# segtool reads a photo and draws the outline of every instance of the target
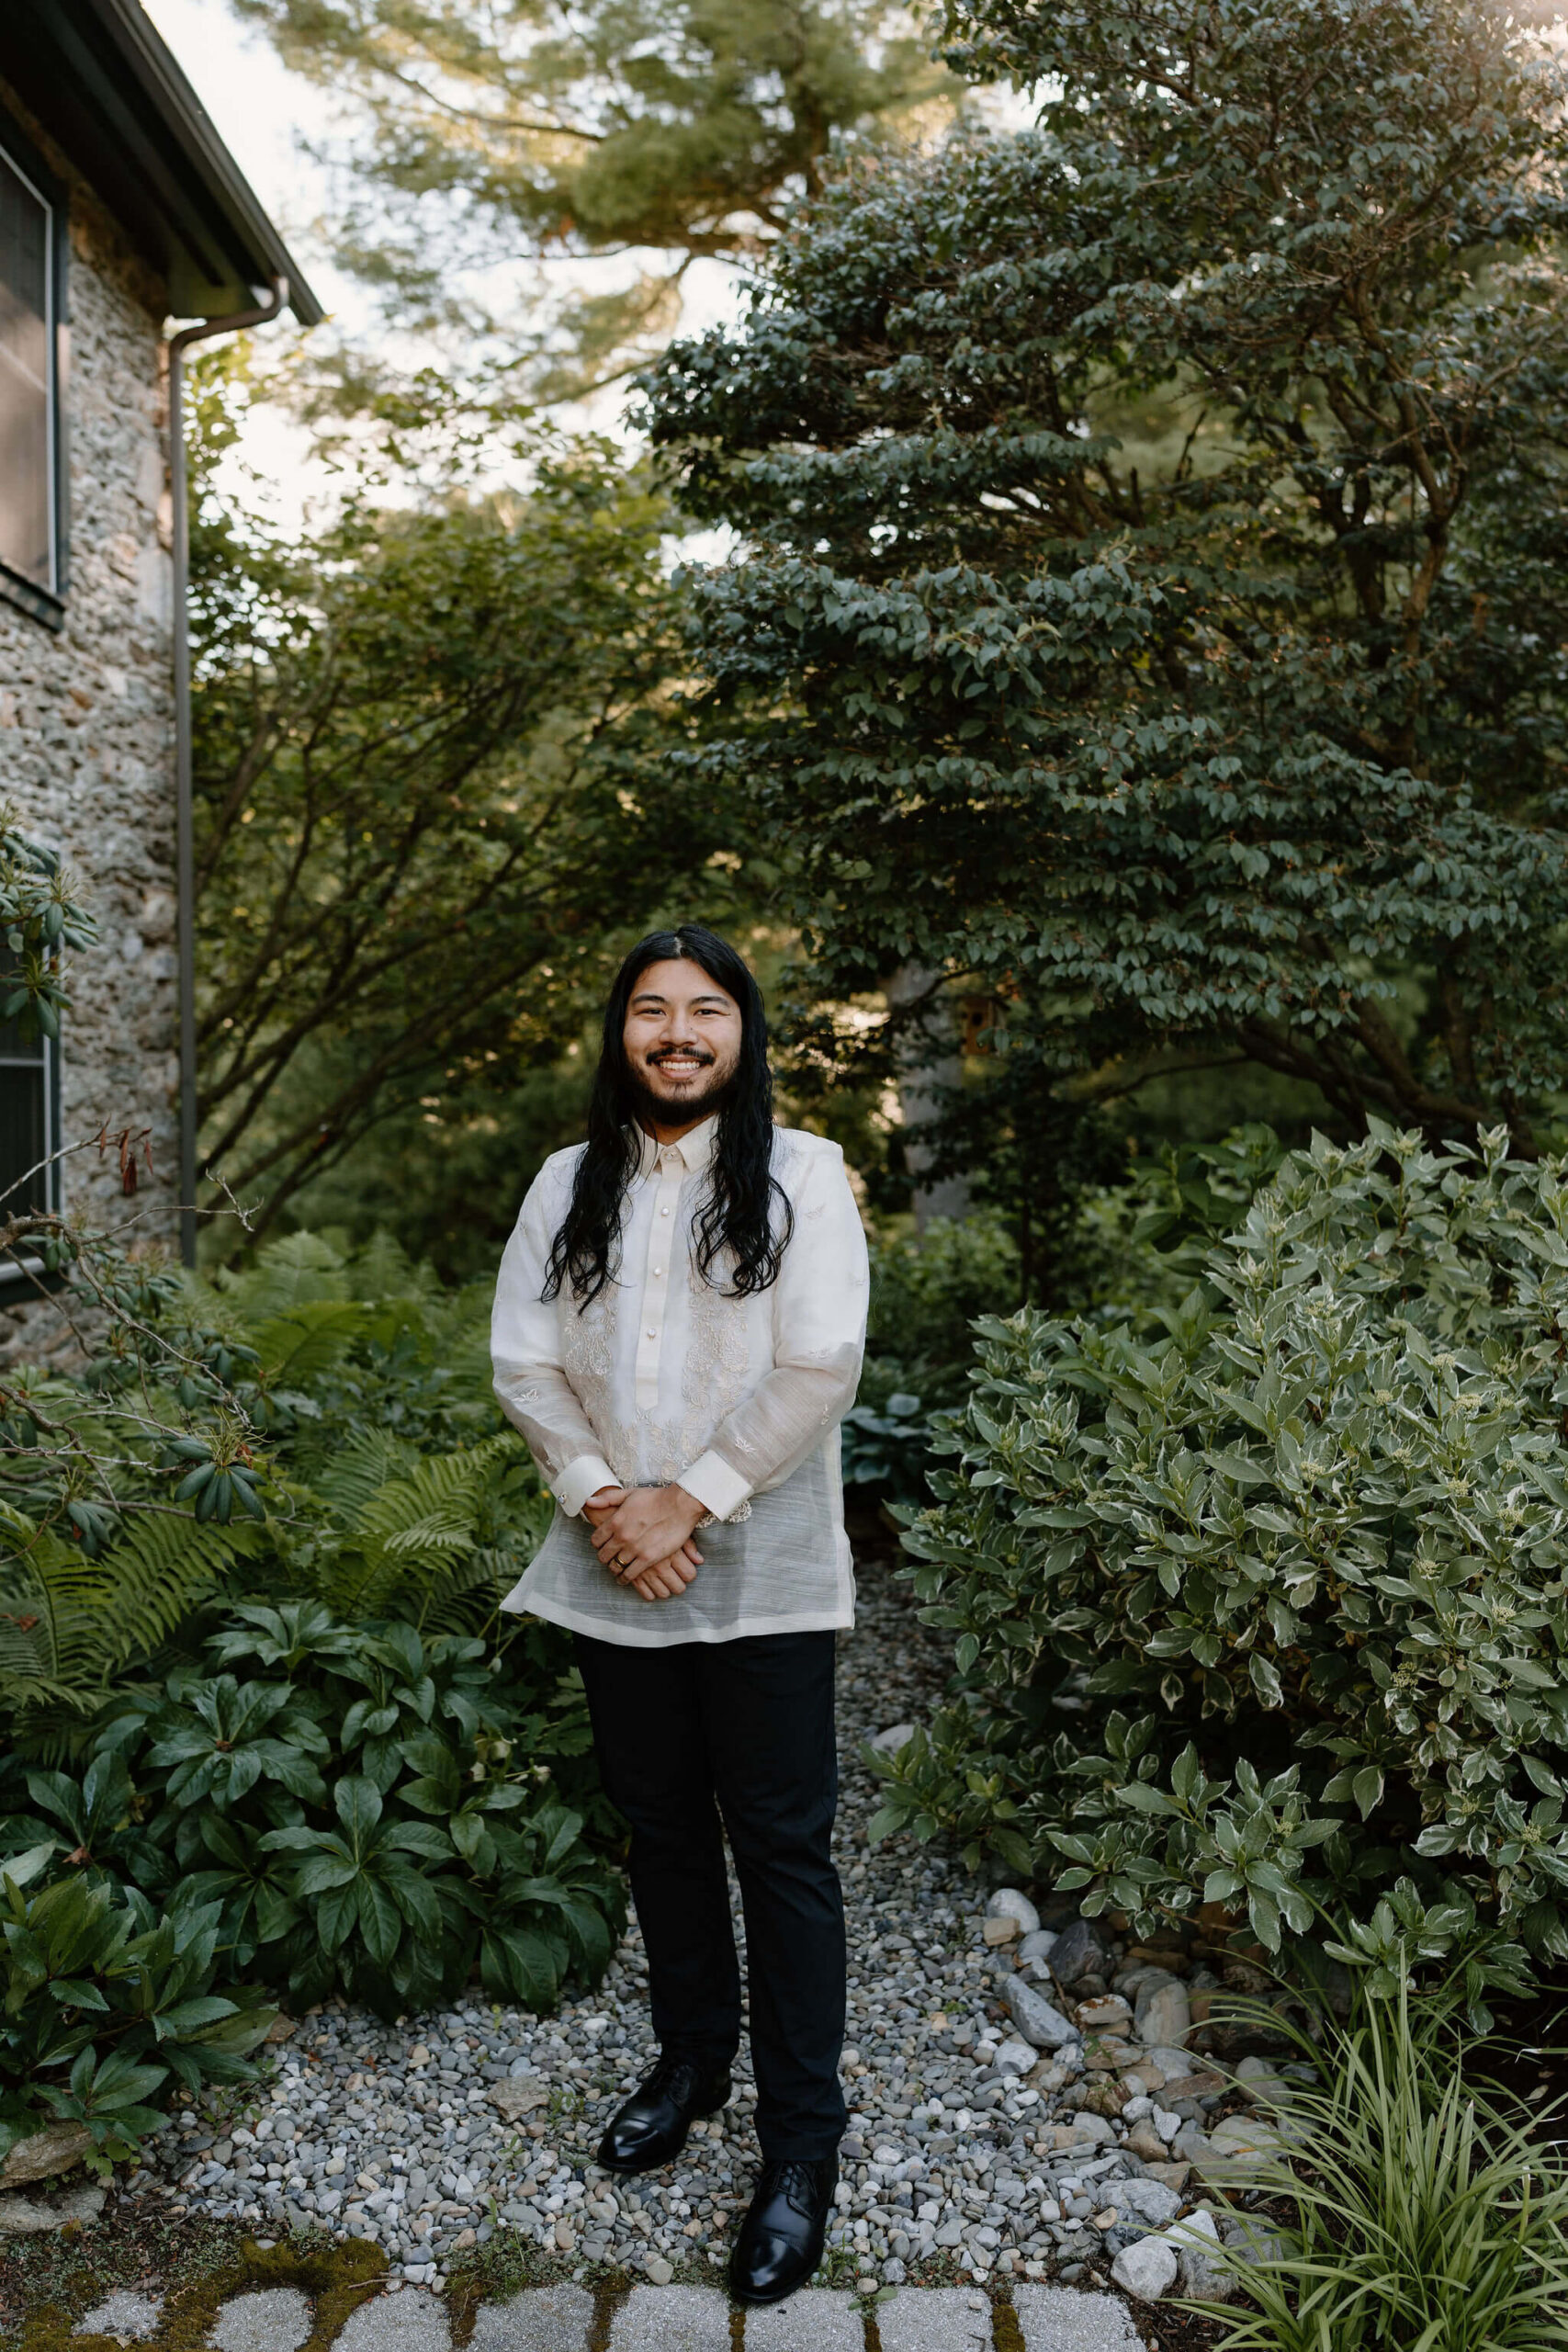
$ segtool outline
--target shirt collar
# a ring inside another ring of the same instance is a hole
[[[638,1176],[649,1176],[660,1164],[661,1159],[679,1161],[688,1173],[703,1171],[710,1166],[716,1143],[718,1116],[716,1113],[701,1122],[680,1139],[661,1147],[640,1126],[637,1130],[639,1143]]]

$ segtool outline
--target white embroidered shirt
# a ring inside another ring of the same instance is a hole
[[[500,1268],[491,1338],[496,1392],[503,1409],[524,1436],[558,1506],[543,1546],[504,1606],[621,1644],[651,1646],[852,1624],[854,1583],[843,1519],[838,1426],[858,1386],[869,1290],[865,1238],[839,1146],[805,1131],[775,1129],[773,1169],[795,1218],[776,1283],[749,1297],[730,1295],[722,1255],[707,1283],[696,1268],[694,1220],[705,1201],[717,1121],[711,1119],[663,1148],[646,1136],[624,1206],[619,1257],[597,1299],[581,1308],[566,1289],[552,1302],[542,1298],[551,1242],[566,1211],[579,1151],[554,1154],[530,1188]],[[599,1487],[674,1482],[716,1515],[695,1539],[705,1563],[681,1598],[650,1603],[622,1587],[598,1561],[581,1509]]]

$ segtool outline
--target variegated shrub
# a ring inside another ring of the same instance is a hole
[[[975,1860],[988,1844],[1010,1869],[1032,1867],[1145,1921],[1216,1902],[1234,1907],[1271,1951],[1335,1919],[1342,1954],[1381,1962],[1489,1945],[1491,1969],[1568,1951],[1568,1162],[1514,1159],[1501,1132],[1438,1153],[1416,1136],[1376,1127],[1360,1144],[1293,1154],[1205,1262],[1203,1282],[1178,1312],[1113,1328],[1022,1314],[986,1323],[968,1406],[949,1420],[936,1506],[915,1517],[906,1537],[926,1616],[955,1634],[962,1695],[929,1734],[889,1761],[882,1828],[958,1829]]]

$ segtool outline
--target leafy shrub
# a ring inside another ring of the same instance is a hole
[[[1402,1983],[1396,2000],[1370,1999],[1351,2028],[1327,2027],[1325,2050],[1296,2034],[1319,2079],[1292,2092],[1279,2115],[1283,2144],[1248,2180],[1291,2219],[1269,2224],[1273,2245],[1264,2261],[1244,2237],[1227,2249],[1204,2248],[1214,2267],[1230,2272],[1251,2306],[1221,2338],[1221,2352],[1546,2352],[1568,2340],[1568,2173],[1559,2146],[1540,2144],[1539,2122],[1509,2116],[1466,2074],[1465,2054],[1434,2013],[1421,2014]]]
[[[1011,1306],[1022,1297],[1018,1251],[999,1217],[978,1216],[964,1220],[933,1219],[923,1231],[880,1242],[873,1249],[867,1351],[873,1363],[897,1368],[888,1385],[918,1392],[931,1407],[959,1401],[974,1357],[972,1325],[978,1317]]]
[[[879,1412],[864,1400],[865,1386],[863,1382],[862,1400],[847,1413],[840,1428],[841,1469],[846,1487],[871,1487],[886,1497],[902,1501],[922,1498],[931,1458],[934,1426],[919,1396],[894,1389]]]
[[[1149,1927],[1209,1901],[1237,1911],[1271,1952],[1329,1917],[1345,1923],[1337,1955],[1385,1971],[1486,1936],[1495,1949],[1470,1982],[1568,1951],[1568,1611],[1563,1607],[1568,1507],[1568,1166],[1511,1159],[1501,1134],[1440,1153],[1380,1126],[1348,1150],[1322,1141],[1286,1160],[1232,1234],[1207,1252],[1202,1287],[1142,1329],[1052,1321],[1034,1312],[987,1322],[970,1399],[941,1441],[956,1461],[906,1537],[926,1618],[955,1634],[959,1705],[893,1760],[879,1829],[950,1827],[1017,1869],[1068,1866],[1056,1882]]]
[[[497,1658],[471,1635],[423,1636],[409,1623],[346,1624],[312,1600],[231,1605],[204,1662],[120,1690],[93,1729],[86,1773],[28,1770],[28,1804],[4,1826],[10,1843],[52,1832],[79,1864],[180,1917],[193,1904],[213,1917],[227,1966],[284,1986],[297,2007],[340,1989],[390,2016],[454,1997],[475,1968],[491,1996],[546,2008],[569,1973],[596,1980],[625,1919],[619,1877],[582,1842],[583,1817],[562,1804],[538,1755],[558,1735],[548,1719],[520,1705]]]
[[[845,1484],[898,1502],[923,1499],[931,1462],[933,1411],[960,1399],[974,1351],[972,1326],[977,1317],[1021,1295],[1019,1253],[999,1217],[984,1214],[963,1221],[933,1219],[924,1231],[874,1242],[866,1354],[857,1400],[841,1425],[841,1456]]]
[[[246,2063],[276,2014],[252,1996],[220,1995],[220,1905],[190,1899],[164,1917],[141,1893],[74,1866],[60,1869],[51,1841],[0,1863],[0,2156],[51,2122],[75,2123],[86,2130],[98,2167],[131,2154],[160,2120],[151,2102],[175,2086],[190,2093],[206,2082],[241,2081],[255,2071]]]

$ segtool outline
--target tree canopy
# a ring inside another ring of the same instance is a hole
[[[675,463],[686,511],[741,534],[740,552],[697,583],[697,644],[719,729],[710,762],[747,780],[784,859],[826,989],[867,989],[910,964],[987,1001],[992,1044],[1103,1096],[1155,1069],[1239,1056],[1314,1083],[1348,1121],[1380,1111],[1433,1131],[1504,1119],[1522,1144],[1563,1074],[1568,851],[1559,779],[1567,756],[1568,311],[1557,245],[1564,222],[1564,80],[1559,54],[1489,0],[1100,0],[1048,10],[984,0],[949,12],[950,59],[974,77],[1006,73],[1049,92],[1036,128],[1015,135],[953,134],[939,153],[852,159],[773,254],[741,328],[678,343],[646,379],[651,433]]]
[[[213,497],[204,499],[193,567],[202,653],[197,690],[198,1017],[204,1160],[259,1209],[255,1231],[378,1133],[453,1117],[459,1096],[513,1091],[525,1072],[558,1063],[621,952],[679,884],[688,905],[723,825],[712,795],[660,766],[671,724],[662,690],[675,646],[671,594],[660,555],[669,511],[648,480],[592,444],[538,452],[528,490],[400,510],[364,488],[307,544],[237,529]],[[513,1165],[477,1216],[493,1236],[504,1231],[523,1170]]]
[[[695,258],[751,256],[781,231],[789,203],[817,190],[836,137],[904,124],[960,84],[937,65],[899,0],[509,0],[482,11],[461,0],[236,0],[243,13],[265,27],[287,62],[345,99],[353,126],[347,153],[358,197],[344,209],[339,242],[344,259],[386,289],[400,322],[450,319],[471,340],[484,300],[476,273],[520,260],[636,254],[630,283],[568,297],[542,329],[514,315],[503,323],[517,350],[543,363],[546,392],[573,389],[580,375],[632,367],[676,322],[681,276]]]

